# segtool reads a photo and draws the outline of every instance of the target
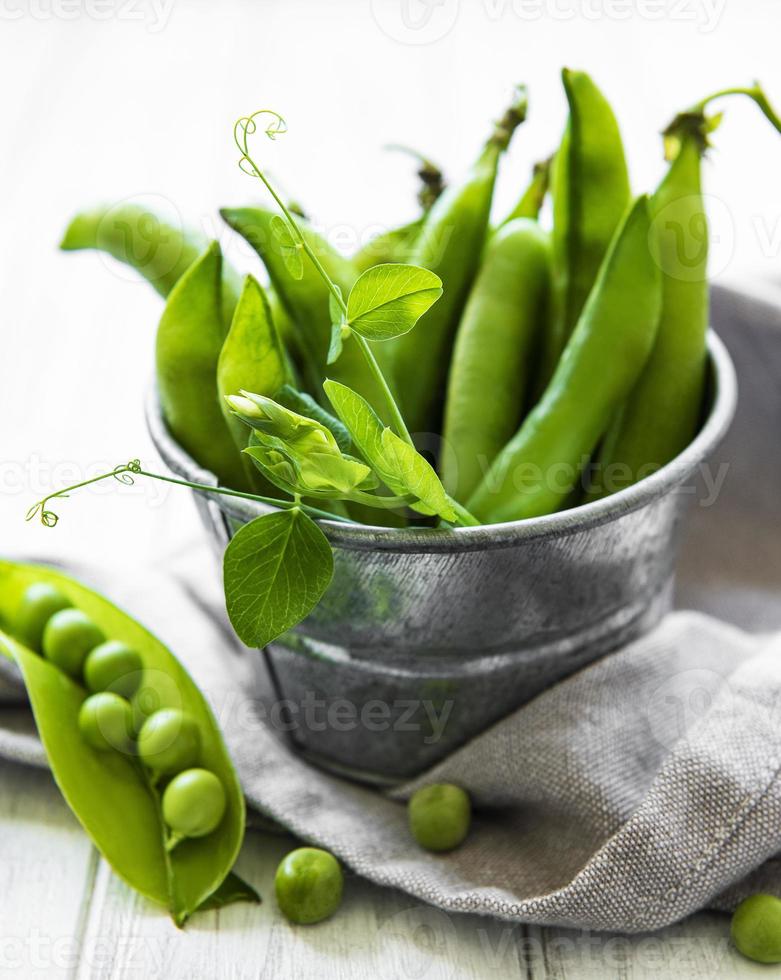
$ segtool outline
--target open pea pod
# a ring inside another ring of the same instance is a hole
[[[0,652],[16,661],[22,673],[40,735],[56,782],[80,823],[116,873],[138,892],[167,908],[179,926],[196,910],[223,902],[224,885],[238,854],[244,835],[245,809],[241,787],[212,712],[195,683],[169,650],[140,624],[97,593],[60,572],[46,567],[0,561]],[[36,582],[46,582],[58,588],[79,609],[89,616],[107,637],[125,642],[139,653],[145,674],[136,701],[152,700],[155,708],[176,707],[194,717],[201,734],[200,765],[217,775],[224,787],[227,803],[225,815],[216,830],[206,836],[183,841],[168,854],[158,794],[137,758],[119,751],[99,752],[89,746],[78,729],[78,712],[88,692],[65,673],[14,638],[10,631],[24,591]]]

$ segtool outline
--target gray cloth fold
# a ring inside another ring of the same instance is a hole
[[[73,572],[135,614],[176,651],[210,699],[240,774],[249,803],[304,839],[330,849],[359,874],[446,909],[480,912],[512,920],[631,932],[657,928],[704,907],[730,907],[761,878],[767,887],[781,890],[781,867],[772,860],[781,845],[781,638],[756,638],[699,613],[673,612],[655,632],[570,677],[479,736],[412,783],[384,795],[307,766],[267,720],[273,715],[257,652],[240,649],[226,625],[211,555],[196,548],[167,571],[115,577],[74,568]],[[409,836],[403,799],[416,787],[432,780],[457,782],[469,790],[478,812],[467,843],[447,856],[422,853]],[[23,709],[0,709],[0,754],[29,763],[45,761]]]

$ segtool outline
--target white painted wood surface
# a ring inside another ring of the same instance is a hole
[[[0,761],[0,978],[19,980],[289,980],[472,980],[571,980],[698,978],[709,980],[777,975],[775,969],[751,964],[733,950],[728,943],[728,916],[704,914],[655,934],[636,937],[512,926],[481,917],[452,915],[417,903],[400,893],[378,888],[352,875],[347,878],[344,904],[336,917],[313,927],[290,926],[276,909],[272,876],[281,857],[296,844],[293,839],[250,830],[237,865],[238,872],[262,892],[262,906],[243,904],[196,916],[183,932],[176,929],[162,910],[136,895],[116,877],[89,844],[47,773]]]

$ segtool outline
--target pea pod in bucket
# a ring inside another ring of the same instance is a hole
[[[632,390],[651,352],[658,326],[661,304],[661,274],[650,246],[651,223],[647,196],[638,197],[615,235],[591,293],[556,370],[541,399],[493,463],[469,501],[468,508],[483,523],[511,521],[552,513],[562,508],[579,481],[581,473],[619,408]]]
[[[116,873],[138,892],[167,908],[177,925],[182,925],[197,910],[221,905],[227,888],[234,897],[252,898],[254,893],[231,873],[243,839],[246,810],[239,781],[210,708],[194,682],[172,653],[139,623],[97,593],[60,572],[40,566],[0,561],[0,652],[15,661],[23,675],[39,734],[56,782],[82,826]],[[89,737],[93,731],[111,734],[111,721],[101,724],[102,704],[124,701],[115,693],[90,694],[86,686],[21,641],[18,623],[29,613],[23,606],[32,586],[44,583],[92,621],[101,633],[137,652],[142,668],[140,677],[128,689],[136,691],[126,706],[131,732],[122,735],[135,736],[147,717],[160,709],[177,710],[191,719],[199,734],[196,766],[211,773],[224,790],[224,813],[209,834],[171,841],[177,829],[164,822],[163,801],[166,789],[133,750],[114,739],[114,745],[102,745]],[[96,711],[83,710],[85,702],[95,704]]]

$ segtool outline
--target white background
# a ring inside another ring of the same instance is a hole
[[[3,551],[113,562],[132,568],[177,548],[198,529],[187,493],[148,483],[129,490],[113,484],[58,503],[62,522],[54,531],[23,523],[25,508],[48,489],[138,456],[148,465],[156,462],[142,423],[142,397],[152,371],[153,338],[162,303],[152,289],[97,254],[58,254],[58,240],[72,213],[95,202],[157,193],[186,220],[223,239],[229,255],[243,268],[255,268],[252,258],[219,230],[215,208],[260,197],[260,188],[238,171],[230,133],[235,117],[269,105],[286,115],[290,134],[263,149],[267,167],[337,243],[348,248],[378,225],[396,224],[415,213],[413,168],[405,158],[381,150],[390,141],[409,143],[434,157],[455,180],[464,172],[515,81],[530,84],[531,114],[504,163],[497,199],[498,213],[515,201],[533,161],[552,152],[565,119],[558,72],[562,64],[589,70],[611,99],[622,123],[635,189],[650,189],[664,170],[658,132],[674,113],[715,88],[759,79],[781,107],[778,0],[476,0],[391,0],[252,2],[160,0],[0,0],[0,269],[2,344],[0,351],[0,524]],[[748,103],[731,102],[707,170],[707,188],[714,201],[714,272],[735,281],[779,276],[781,259],[781,142]]]

